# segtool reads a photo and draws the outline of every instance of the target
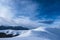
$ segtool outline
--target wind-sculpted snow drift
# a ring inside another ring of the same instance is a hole
[[[60,38],[60,30],[59,32],[60,28],[54,28],[44,27],[40,27],[35,29],[29,30],[16,30],[18,31],[15,30],[5,30],[5,33],[8,34],[16,35],[18,36],[12,37],[11,39],[9,37],[8,40],[13,40],[13,39],[16,40],[18,39],[19,40],[19,39],[24,40],[28,40],[26,39],[31,40],[59,40]],[[3,39],[3,40],[7,40],[8,39]],[[8,31],[8,33],[6,32]],[[18,35],[17,34],[20,34]]]
[[[42,27],[37,28],[39,29],[28,30],[20,32],[22,33],[18,36],[15,37],[20,38],[23,40],[22,38],[26,39],[29,38],[33,38],[36,37],[36,39],[34,39],[35,40],[49,40],[47,39],[52,40],[59,40],[60,38],[59,39],[60,35],[60,30],[59,32],[60,28],[50,28]],[[27,39],[29,40],[33,40],[31,39]]]

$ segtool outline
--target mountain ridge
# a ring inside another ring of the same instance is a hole
[[[20,26],[0,26],[0,30],[5,30],[9,29],[16,30],[30,30],[28,28]]]

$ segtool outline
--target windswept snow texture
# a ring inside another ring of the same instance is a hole
[[[60,28],[60,0],[0,0],[0,26],[9,26],[7,27],[11,26],[15,27],[13,26],[20,26],[25,27],[31,30],[22,30],[24,31],[18,30],[12,30],[14,29],[10,30],[12,29],[4,30],[0,30],[0,32],[3,32],[7,34],[11,34],[15,35],[18,34],[20,35],[12,38],[0,38],[0,40],[60,40],[60,30],[59,32]],[[7,32],[8,30],[8,33]]]
[[[39,30],[38,27],[36,31],[36,29],[30,30],[3,30],[3,32],[4,32],[7,34],[11,34],[15,35],[19,34],[20,35],[10,38],[0,38],[0,40],[60,40],[60,28],[49,28],[43,27],[39,27]],[[9,31],[8,33],[5,32]],[[41,30],[40,31],[40,29],[41,29]],[[43,30],[44,30],[44,31],[43,32]],[[0,32],[1,32],[1,31],[0,30]]]

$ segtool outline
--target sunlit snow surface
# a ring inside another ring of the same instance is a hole
[[[19,36],[14,37],[10,38],[0,38],[0,40],[60,40],[60,30],[59,32],[60,28],[51,28],[39,27],[40,28],[29,30],[8,30],[10,34],[12,33],[12,34],[16,35],[18,32]],[[6,31],[7,31],[7,30],[3,30]],[[1,31],[0,30],[0,32],[1,32]],[[2,30],[2,32],[3,32],[3,31]]]

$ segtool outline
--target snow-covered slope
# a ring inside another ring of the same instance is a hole
[[[20,34],[18,36],[11,38],[6,38],[2,39],[2,37],[0,40],[60,40],[60,30],[59,32],[60,28],[54,28],[44,27],[40,27],[35,29],[29,30],[22,30],[24,31],[20,30],[8,30],[10,31],[6,34],[11,34],[12,33],[13,35]]]

